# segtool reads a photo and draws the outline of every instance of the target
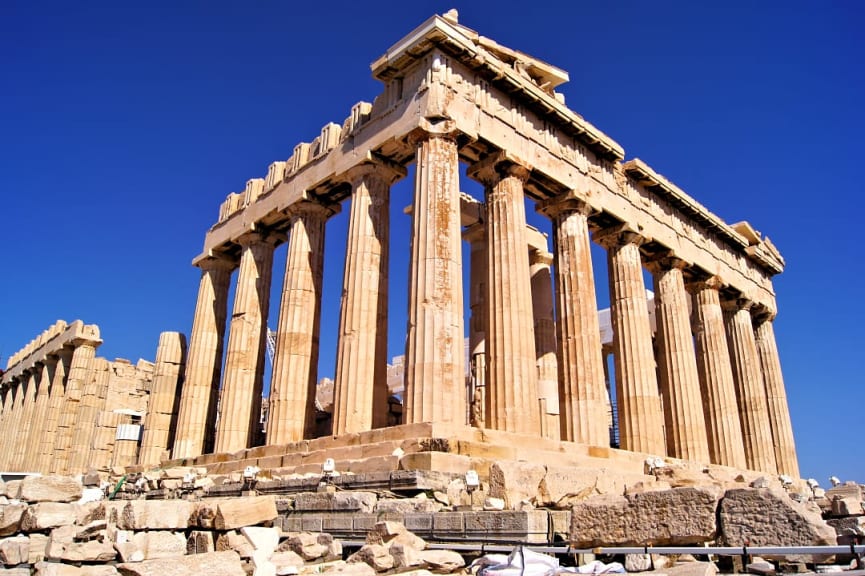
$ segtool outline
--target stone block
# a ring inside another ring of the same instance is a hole
[[[251,558],[254,552],[254,548],[249,541],[235,530],[232,530],[221,534],[216,539],[215,547],[217,551],[226,551],[233,550],[243,559]]]
[[[395,544],[389,547],[389,552],[393,559],[394,563],[394,569],[401,572],[409,568],[421,566],[423,562],[420,557],[420,552],[413,547],[402,544]]]
[[[34,565],[45,558],[49,540],[49,536],[37,533],[33,533],[29,535],[29,556],[28,563]]]
[[[215,551],[215,545],[213,532],[207,531],[191,531],[189,538],[187,539],[186,552],[188,554],[201,554]]]
[[[28,502],[74,502],[81,498],[83,486],[79,481],[71,477],[57,476],[29,476],[22,480],[20,488],[20,500]]]
[[[295,553],[306,561],[316,560],[327,555],[330,542],[321,538],[322,534],[316,534],[304,532],[291,537],[280,546],[281,551],[290,550]]]
[[[465,532],[465,513],[461,512],[443,512],[433,516],[433,529],[436,534],[449,534],[460,535]]]
[[[861,499],[851,496],[835,496],[831,501],[831,514],[834,516],[856,516],[865,514],[865,505]]]
[[[344,562],[334,562],[320,570],[318,564],[301,568],[300,574],[304,576],[323,573],[344,576],[375,576],[376,572],[374,568],[363,562],[356,562],[352,563]]]
[[[43,531],[52,528],[71,525],[75,523],[77,518],[77,508],[75,504],[68,503],[43,502],[29,506],[22,516],[20,524],[21,531],[28,532]]]
[[[188,528],[195,509],[192,503],[184,500],[135,500],[127,502],[122,511],[118,520],[118,528],[130,530],[181,530]]]
[[[796,502],[784,492],[779,490],[742,488],[727,491],[721,501],[719,516],[720,539],[726,546],[791,546],[836,545],[836,531],[823,520],[818,509],[813,504]]]
[[[60,559],[65,562],[73,563],[90,562],[108,562],[115,559],[117,553],[113,545],[108,542],[101,542],[97,540],[93,540],[85,542],[74,542],[66,545]]]
[[[469,470],[475,469],[472,459],[464,455],[436,452],[419,452],[415,453],[408,453],[401,457],[399,467],[404,470],[419,470],[424,471],[435,470],[441,472],[456,474],[464,474]]]
[[[375,512],[380,513],[412,514],[423,513],[428,514],[438,512],[443,508],[442,504],[433,500],[426,498],[380,498],[375,506]]]
[[[424,550],[417,552],[425,567],[436,573],[450,573],[458,571],[465,566],[465,562],[461,555],[455,551],[445,550]]]
[[[546,467],[542,465],[528,462],[501,461],[493,463],[490,468],[489,477],[489,496],[504,499],[507,509],[515,509],[518,504],[524,501],[534,503],[539,490],[540,485],[546,474]]]
[[[10,499],[19,499],[20,489],[22,482],[21,480],[11,480],[6,482],[4,487],[5,491],[5,496]]]
[[[548,519],[547,512],[542,510],[528,510],[526,511],[486,511],[464,512],[466,536],[476,538],[480,536],[492,541],[522,541],[532,543],[547,542]]]
[[[365,544],[355,553],[350,556],[347,560],[348,564],[357,563],[365,563],[377,572],[383,572],[394,568],[394,558],[390,555],[388,547],[378,544]]]
[[[433,527],[433,522],[434,514],[428,513],[409,513],[404,516],[403,522],[407,530],[411,532],[420,532],[426,534],[432,533]]]
[[[216,515],[214,519],[214,527],[219,530],[226,530],[270,522],[276,519],[278,515],[274,496],[257,496],[221,501],[217,506]]]
[[[170,531],[160,530],[139,532],[134,535],[131,540],[131,544],[142,553],[142,560],[150,560],[185,555],[187,551],[187,538],[181,533],[174,533]]]
[[[27,508],[26,504],[5,504],[0,506],[0,536],[7,536],[12,535],[19,531],[22,516]]]
[[[662,491],[645,492],[624,496],[598,496],[577,504],[572,508],[570,538],[571,545],[578,548],[588,548],[607,545],[635,546],[651,544],[656,545],[678,545],[697,544],[714,539],[717,533],[716,512],[720,491],[713,487],[686,487]]]
[[[322,531],[329,533],[338,533],[343,534],[353,532],[354,522],[351,514],[329,514],[323,516],[322,523]]]
[[[123,576],[185,576],[191,574],[205,574],[209,576],[246,576],[238,554],[233,551],[223,551],[177,557],[168,559],[149,560],[138,563],[125,563],[116,565],[118,570]]]
[[[374,493],[368,492],[347,491],[334,493],[320,492],[308,492],[297,494],[294,501],[294,509],[298,511],[333,511],[367,513],[373,513],[377,498]]]
[[[15,536],[0,540],[0,563],[9,566],[13,566],[28,562],[30,553],[30,545],[28,536]]]

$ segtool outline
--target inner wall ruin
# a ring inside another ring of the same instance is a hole
[[[265,178],[249,179],[243,193],[228,195],[193,264],[202,271],[189,344],[177,332],[162,335],[155,364],[122,365],[94,357],[101,340],[96,326],[57,324],[10,360],[0,388],[0,469],[68,473],[132,464],[156,465],[169,459],[213,467],[250,464],[286,468],[319,463],[308,455],[340,447],[346,460],[377,453],[348,447],[398,439],[447,437],[452,440],[444,450],[471,458],[521,454],[534,451],[585,456],[579,464],[641,463],[648,455],[798,477],[798,465],[772,322],[778,310],[771,278],[783,270],[784,260],[772,243],[747,223],[727,224],[638,158],[625,161],[624,148],[568,108],[556,88],[568,80],[567,72],[486,38],[448,16],[434,16],[393,46],[370,67],[385,88],[373,103],[358,102],[342,124],[328,123],[313,142],[297,144],[288,160],[271,163]],[[317,440],[316,395],[325,223],[351,199],[333,400],[332,435]],[[388,279],[390,189],[415,163],[409,284]],[[393,427],[386,358],[388,294],[407,289],[409,299],[401,424]],[[612,340],[602,343],[590,243],[607,249]],[[266,427],[260,425],[268,321],[277,326]],[[288,243],[281,301],[269,304],[274,249]],[[525,198],[552,223],[552,245],[526,222]],[[473,199],[460,192],[460,163],[470,178],[483,185],[484,197]],[[609,380],[615,383],[617,449],[611,449]],[[471,285],[463,290],[462,266],[470,266]],[[471,262],[462,262],[463,241],[471,243]],[[433,460],[415,457],[411,465],[433,467]],[[606,353],[614,356],[614,374],[607,375]],[[654,291],[653,310],[647,305],[647,289]],[[653,286],[644,284],[644,270],[651,272]],[[234,275],[234,302],[227,300]]]

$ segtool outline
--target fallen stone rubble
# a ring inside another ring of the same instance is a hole
[[[594,493],[577,485],[569,493],[561,473],[528,469],[523,463],[495,463],[489,481],[480,486],[481,500],[452,478],[435,489],[400,498],[387,491],[340,491],[330,482],[322,481],[317,491],[283,495],[258,493],[254,488],[267,488],[267,482],[251,482],[249,478],[212,478],[193,468],[150,471],[128,482],[128,476],[107,483],[94,474],[80,478],[37,476],[0,484],[0,575],[84,576],[135,575],[168,576],[186,574],[275,576],[331,573],[370,576],[380,573],[409,573],[413,576],[480,571],[483,565],[467,566],[463,556],[451,550],[429,548],[423,534],[423,521],[444,526],[461,538],[484,542],[520,539],[519,534],[542,535],[535,543],[570,543],[571,547],[697,545],[708,543],[731,546],[798,546],[861,542],[865,532],[862,487],[852,484],[839,486],[808,499],[775,481],[759,478],[745,485],[740,481],[702,481],[692,474],[654,471],[658,482],[611,483],[617,493]],[[634,554],[619,558],[628,572],[656,570],[671,576],[710,576],[718,571],[713,563],[651,554]],[[344,523],[364,529],[365,543],[347,550],[335,532]],[[758,559],[748,570],[768,574],[776,567],[768,561],[826,561],[830,558],[803,557]],[[244,496],[209,497],[234,481],[242,484]],[[567,510],[549,511],[533,508],[553,501],[567,502]],[[559,530],[548,531],[545,522],[559,521]],[[838,556],[837,562],[849,564],[852,558]],[[586,570],[602,571],[596,564]],[[542,530],[533,532],[532,521]],[[488,574],[507,575],[491,569]]]

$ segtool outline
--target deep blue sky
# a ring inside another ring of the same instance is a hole
[[[570,82],[561,87],[569,106],[621,144],[629,157],[640,157],[730,223],[745,219],[774,240],[789,268],[775,280],[779,309],[776,327],[802,473],[826,484],[828,475],[865,482],[865,450],[862,438],[865,298],[861,241],[863,134],[865,130],[865,4],[855,0],[830,2],[473,2],[460,6],[453,2],[48,2],[7,0],[0,4],[0,172],[3,208],[0,303],[0,363],[59,318],[99,324],[104,340],[102,356],[153,359],[161,330],[190,331],[199,275],[190,264],[227,193],[242,190],[247,178],[264,176],[269,162],[287,159],[297,142],[312,140],[329,120],[341,123],[357,100],[372,100],[381,90],[368,65],[428,16],[457,7],[462,23],[503,44],[541,58],[570,72]],[[346,210],[329,227],[320,376],[332,376]],[[400,208],[409,203],[410,187],[405,181],[393,188],[394,253],[392,266],[390,355],[403,352],[406,219]],[[596,252],[600,306],[607,306],[604,253]],[[284,246],[276,255],[274,294],[280,290]]]

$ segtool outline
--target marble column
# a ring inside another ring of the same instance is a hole
[[[181,394],[172,458],[186,458],[198,456],[212,449],[213,435],[222,365],[224,336],[226,323],[227,303],[231,274],[234,264],[224,260],[211,258],[200,261],[201,276]]]
[[[535,344],[541,429],[541,436],[555,440],[560,440],[559,405],[559,383],[556,338],[556,327],[554,319],[551,267],[554,255],[546,251],[534,249],[529,252],[529,262],[535,336]]]
[[[24,391],[24,384],[19,380],[12,380],[6,390],[6,398],[4,402],[4,415],[2,431],[4,433],[0,437],[0,470],[11,470],[12,461],[14,454],[14,442],[15,438],[14,433],[16,421],[20,415],[18,408],[19,403]]]
[[[787,399],[773,325],[773,315],[763,313],[756,318],[755,341],[764,380],[775,455],[778,472],[795,478],[799,478],[799,469]]]
[[[485,185],[487,239],[488,243],[486,330],[486,396],[487,428],[526,434],[539,435],[541,431],[531,287],[527,249],[528,241],[526,230],[525,201],[523,186],[530,174],[527,168],[507,159],[501,154],[495,154],[470,167],[468,175]]]
[[[600,331],[588,226],[588,218],[591,212],[590,205],[575,197],[566,197],[551,200],[539,206],[539,210],[551,218],[553,225],[554,251],[554,266],[556,277],[558,351],[559,355],[559,394],[561,439],[574,442],[598,446],[608,446],[610,439],[607,417],[609,396],[606,389]]]
[[[246,234],[239,239],[242,251],[238,275],[225,364],[225,375],[220,396],[220,415],[217,427],[215,452],[232,452],[250,447],[256,442],[260,418],[266,343],[266,333],[275,237],[253,232]]]
[[[52,474],[65,474],[69,472],[69,462],[71,451],[73,432],[76,423],[80,403],[85,385],[93,376],[96,346],[94,342],[84,341],[76,344],[71,361],[65,388],[65,392],[63,405],[58,422],[55,438],[54,457],[52,463]]]
[[[484,428],[486,424],[486,411],[485,394],[486,372],[485,340],[486,336],[486,300],[488,247],[485,223],[481,220],[467,228],[462,238],[470,244],[470,269],[469,304],[470,308],[469,337],[470,366],[473,382],[470,398],[469,422],[473,427]]]
[[[73,474],[86,473],[90,457],[100,412],[104,409],[110,372],[110,367],[107,360],[103,358],[96,358],[93,363],[93,368],[91,376],[86,382],[83,387],[79,403],[69,451],[67,472]]]
[[[686,287],[693,295],[693,326],[698,373],[700,381],[704,418],[706,425],[709,454],[711,463],[742,469],[747,467],[745,456],[741,424],[737,407],[736,394],[719,293],[721,283],[716,276],[706,280],[690,284]]]
[[[138,463],[145,466],[157,465],[164,459],[168,459],[168,450],[172,445],[176,424],[178,392],[182,377],[186,353],[186,340],[184,335],[178,332],[161,332],[155,360],[152,385],[146,413]]]
[[[458,150],[451,121],[444,121],[413,133],[409,140],[417,147],[413,206],[409,285],[409,300],[405,374],[404,423],[430,422],[465,424],[467,410],[464,339],[459,171]]]
[[[325,223],[339,206],[326,207],[312,202],[302,202],[291,207],[289,236],[270,391],[267,436],[267,444],[278,445],[314,437],[315,425],[315,403],[319,349],[319,339],[325,233]]]
[[[387,328],[390,185],[407,174],[401,166],[378,164],[360,164],[349,171],[348,176],[352,186],[351,209],[349,218],[334,387],[333,433],[337,435],[365,431],[386,426],[388,409],[387,364]]]
[[[771,441],[772,433],[765,387],[761,371],[760,360],[758,356],[750,310],[753,303],[744,299],[724,302],[726,330],[737,397],[738,410],[741,421],[747,468],[774,474],[778,472],[774,452]]]
[[[682,260],[674,257],[662,257],[648,265],[653,274],[654,283],[660,387],[664,400],[664,414],[667,454],[676,458],[698,462],[708,463],[710,459],[693,336],[691,329],[688,294],[685,289],[683,270],[688,264]]]
[[[73,352],[73,348],[65,347],[56,353],[52,380],[49,395],[49,401],[44,430],[40,437],[38,469],[46,473],[50,472],[54,455],[56,433],[61,412],[64,403],[66,378],[70,365]]]
[[[36,400],[36,393],[40,377],[40,369],[38,365],[30,369],[27,378],[27,382],[23,402],[21,406],[21,415],[16,425],[15,438],[14,455],[12,465],[12,469],[16,471],[30,471],[25,468],[25,464],[28,460],[27,455],[28,442],[32,429],[32,421]]]
[[[25,452],[24,467],[27,470],[46,473],[48,471],[41,468],[40,449],[41,439],[45,432],[51,383],[55,369],[56,360],[49,357],[42,362],[41,371],[36,394],[34,411],[29,428],[30,432]]]
[[[635,232],[617,228],[595,238],[607,248],[610,285],[611,313],[615,362],[615,374],[619,419],[621,448],[626,450],[658,455],[666,454],[661,408],[648,307],[639,245],[646,240]]]

